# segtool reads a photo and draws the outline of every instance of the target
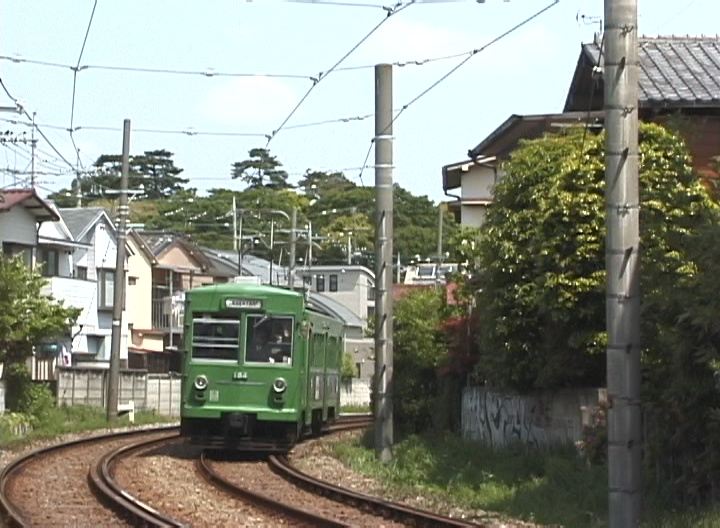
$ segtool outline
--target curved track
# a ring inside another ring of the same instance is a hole
[[[185,525],[161,513],[127,493],[116,483],[112,476],[113,466],[119,459],[131,456],[133,453],[175,440],[180,437],[176,432],[160,438],[145,440],[128,445],[102,455],[96,462],[91,465],[88,476],[91,487],[100,501],[115,511],[122,517],[131,521],[136,526],[169,527],[184,527]]]
[[[32,526],[27,514],[20,506],[11,500],[9,491],[14,481],[18,478],[34,464],[42,464],[45,459],[52,457],[63,451],[88,446],[119,439],[178,430],[177,426],[155,428],[140,429],[99,435],[45,447],[32,451],[10,462],[0,474],[0,507],[4,512],[7,525],[25,527]]]

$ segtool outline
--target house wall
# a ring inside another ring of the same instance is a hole
[[[481,165],[471,165],[467,171],[462,173],[460,193],[461,201],[460,206],[461,224],[465,226],[478,227],[484,222],[488,204],[492,200],[493,194],[493,188],[500,176],[500,172],[495,166]]]
[[[713,157],[720,155],[720,116],[685,115],[681,117],[673,116],[662,116],[648,119],[667,126],[671,129],[678,131],[684,138],[692,156],[693,167],[701,174],[706,177],[718,177],[717,173],[711,166]]]
[[[75,251],[75,269],[82,267],[87,268],[87,279],[93,282],[94,290],[91,307],[81,333],[73,342],[73,353],[87,353],[94,356],[93,361],[105,362],[109,361],[111,350],[112,322],[112,308],[99,308],[102,285],[98,282],[99,276],[98,270],[102,269],[112,273],[115,269],[117,256],[115,235],[106,221],[101,220],[91,229],[80,242],[91,244],[89,249],[81,248]],[[123,310],[121,318],[121,328],[120,361],[126,361],[128,356],[127,348],[129,339],[128,332],[128,318],[127,311]]]
[[[127,302],[126,306],[129,308],[128,323],[132,325],[133,329],[148,329],[152,328],[151,306],[152,300],[152,269],[151,264],[131,236],[127,241],[134,254],[128,256],[128,279],[134,278],[134,284],[128,284],[127,293]]]
[[[304,279],[308,277],[312,277],[311,291],[317,292],[317,276],[324,276],[324,291],[319,293],[335,300],[350,310],[361,319],[368,320],[368,309],[375,306],[374,299],[368,299],[368,295],[373,289],[373,279],[362,270],[338,267],[337,269],[306,269],[297,271],[298,275]],[[337,291],[330,291],[330,275],[337,275]]]
[[[32,246],[36,246],[37,240],[36,222],[35,217],[31,214],[23,207],[19,205],[9,211],[0,213],[0,242],[7,242]]]
[[[65,277],[49,277],[41,292],[46,295],[50,295],[56,299],[64,301],[65,305],[83,310],[71,330],[73,338],[70,347],[71,353],[95,353],[96,347],[91,338],[89,343],[88,334],[94,332],[99,328],[97,306],[96,285],[95,281],[83,280]]]

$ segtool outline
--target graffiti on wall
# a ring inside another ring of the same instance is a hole
[[[547,444],[547,435],[546,431],[547,415],[545,408],[538,399],[524,397],[517,395],[492,392],[481,388],[470,391],[466,391],[463,395],[462,416],[462,424],[463,436],[469,439],[480,441],[492,447],[500,447],[518,443],[531,446],[536,448]]]

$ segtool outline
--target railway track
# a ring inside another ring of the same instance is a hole
[[[94,452],[106,452],[108,443],[118,443],[122,444],[135,437],[163,435],[170,431],[178,431],[177,426],[165,427],[117,432],[79,439],[34,450],[10,462],[0,474],[0,507],[3,511],[5,524],[9,526],[26,527],[42,524],[61,526],[79,510],[83,510],[87,523],[101,526],[122,525],[121,519],[108,513],[101,505],[96,508],[89,507],[85,504],[86,496],[90,494],[86,477],[88,465],[84,463],[85,457]],[[61,463],[65,464],[64,471],[69,474],[73,474],[74,489],[69,490],[53,488],[53,479],[45,477],[47,466]],[[77,456],[63,456],[74,450],[78,450]],[[68,500],[59,497],[63,492],[67,492]],[[27,503],[32,503],[32,508],[27,508]]]
[[[134,526],[163,527],[161,528],[182,527],[186,525],[174,519],[159,512],[147,504],[129,494],[117,484],[113,477],[113,466],[122,458],[131,456],[137,452],[146,450],[159,445],[165,444],[179,438],[179,431],[151,440],[144,440],[130,444],[104,454],[91,465],[88,476],[91,488],[101,502],[111,508],[121,517],[130,520]]]
[[[194,459],[196,473],[214,487],[252,507],[265,512],[287,525],[336,527],[373,525],[389,528],[403,526],[476,527],[481,525],[453,519],[350,491],[312,477],[293,467],[285,456],[272,456],[266,459],[225,462],[211,460],[204,452],[199,456],[195,453],[183,457],[190,468]],[[87,450],[87,446],[94,445],[95,451],[79,464],[84,468],[85,502],[91,490],[100,509],[108,509],[106,521],[100,515],[86,525],[176,527],[195,524],[176,511],[169,515],[162,502],[150,505],[157,497],[147,495],[147,503],[116,482],[116,470],[121,461],[126,461],[142,452],[165,452],[174,466],[181,461],[171,451],[180,449],[178,428],[173,426],[149,430],[139,430],[97,436],[39,449],[13,461],[0,474],[0,505],[5,510],[8,526],[64,525],[62,521],[40,522],[36,519],[49,519],[47,514],[31,513],[10,499],[14,480],[22,477],[31,467],[44,464],[46,459],[72,449]],[[372,417],[367,415],[341,417],[327,432],[334,433],[367,427],[372,423]],[[102,445],[114,443],[111,449]],[[71,506],[62,504],[68,511]],[[66,458],[75,457],[66,453]],[[110,510],[115,517],[109,517]]]
[[[197,470],[205,479],[232,495],[274,511],[282,512],[292,519],[315,526],[339,527],[360,526],[382,526],[386,527],[401,526],[470,527],[476,528],[480,525],[446,517],[350,491],[312,477],[294,468],[285,456],[272,455],[267,460],[267,468],[284,481],[305,491],[307,495],[302,495],[281,483],[273,482],[272,475],[256,476],[264,470],[251,462],[232,463],[214,462],[204,453],[196,462]],[[367,415],[340,418],[329,430],[329,434],[365,428],[372,423],[372,417]]]

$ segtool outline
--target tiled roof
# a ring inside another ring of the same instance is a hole
[[[716,36],[711,37],[671,36],[649,37],[642,36],[639,40],[638,56],[640,65],[639,80],[639,97],[641,106],[702,107],[720,107],[720,37]],[[582,52],[593,64],[597,65],[600,53],[600,44],[597,38],[594,42],[583,45]]]
[[[77,240],[79,236],[105,212],[105,209],[100,207],[86,207],[84,208],[62,208],[58,209],[63,220],[70,231],[74,239]]]
[[[641,69],[640,80],[640,98],[652,102],[677,102],[701,105],[720,105],[720,39],[715,38],[672,38],[642,39],[639,52]]]
[[[208,268],[213,265],[206,254],[183,234],[169,230],[155,230],[135,229],[135,232],[142,240],[154,257],[158,257],[161,253],[171,245],[176,243],[185,248],[186,251],[190,253],[203,268]]]
[[[0,191],[0,211],[9,211],[16,206],[21,205],[26,208],[40,221],[57,221],[59,218],[51,206],[40,197],[34,189],[5,189]]]

